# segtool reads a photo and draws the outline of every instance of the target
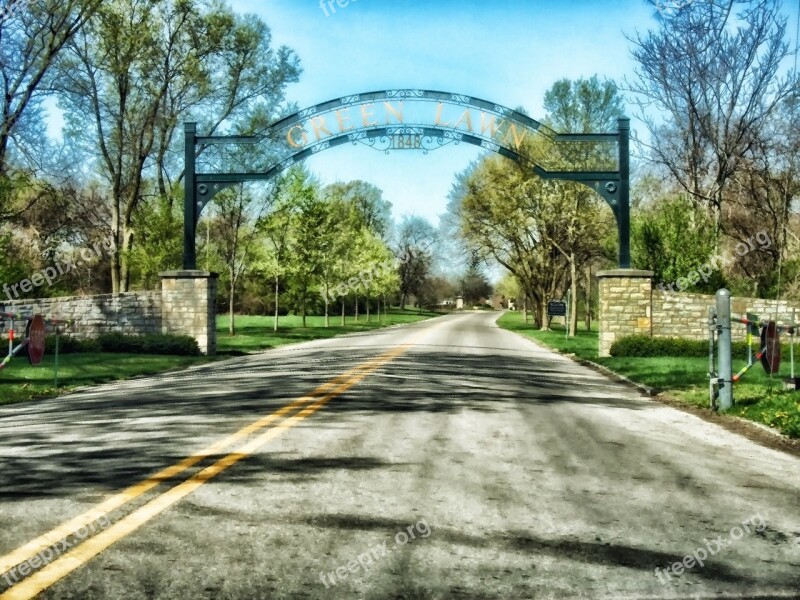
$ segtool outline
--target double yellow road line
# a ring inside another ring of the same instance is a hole
[[[238,448],[142,506],[74,548],[59,556],[0,595],[0,600],[26,600],[32,598],[89,561],[95,556],[134,531],[214,477],[260,449],[263,445],[315,413],[332,399],[343,393],[382,366],[410,349],[416,338],[431,331],[426,330],[409,341],[363,363],[318,387],[308,394],[299,398],[200,451],[107,499],[93,508],[49,531],[0,558],[0,574],[6,573],[79,530],[85,528],[164,482],[258,432],[267,429]],[[273,427],[267,428],[299,408],[303,408]]]

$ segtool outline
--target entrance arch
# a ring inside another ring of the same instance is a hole
[[[619,268],[630,268],[629,234],[629,147],[630,127],[629,118],[620,118],[616,133],[558,133],[523,113],[486,100],[448,92],[414,89],[398,89],[355,94],[324,102],[297,112],[274,123],[261,136],[197,136],[196,123],[185,122],[184,270],[196,269],[196,227],[202,211],[218,192],[240,182],[270,180],[287,168],[317,153],[346,143],[361,144],[382,152],[416,150],[427,153],[450,144],[466,143],[481,147],[518,162],[543,179],[576,181],[599,193],[610,206],[616,218],[619,237]]]

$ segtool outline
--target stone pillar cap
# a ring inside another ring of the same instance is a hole
[[[599,278],[652,278],[655,272],[647,270],[625,269],[615,269],[613,270],[600,271],[595,275]]]
[[[160,272],[159,276],[163,278],[218,278],[219,274],[214,272],[195,270],[175,270]]]

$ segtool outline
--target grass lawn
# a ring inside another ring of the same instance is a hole
[[[381,321],[373,313],[368,323],[365,315],[360,315],[358,323],[353,316],[348,316],[343,327],[340,315],[330,315],[330,327],[325,327],[324,316],[307,316],[307,328],[302,328],[302,317],[293,315],[279,317],[279,328],[277,332],[273,332],[273,316],[235,316],[236,335],[232,336],[228,333],[229,317],[225,315],[217,317],[217,345],[219,354],[233,355],[267,349],[283,345],[311,340],[328,338],[349,333],[362,332],[392,325],[415,322],[441,315],[433,312],[412,310],[400,311],[391,311],[385,315],[381,312]]]
[[[524,335],[561,352],[598,363],[632,380],[656,389],[682,402],[700,407],[709,407],[708,359],[692,357],[615,357],[597,358],[598,338],[597,331],[586,331],[580,322],[576,338],[566,339],[563,327],[556,325],[553,331],[540,331],[535,329],[532,323],[524,324],[521,313],[509,311],[497,321],[501,327]],[[790,437],[800,438],[800,392],[783,391],[782,378],[789,375],[788,359],[782,364],[782,374],[771,379],[760,366],[756,365],[735,385],[734,392],[735,404],[729,413],[777,428]],[[733,360],[733,373],[746,365],[745,361]]]
[[[354,317],[348,317],[343,328],[338,317],[331,319],[331,328],[324,327],[324,317],[307,317],[308,328],[302,328],[302,317],[288,316],[280,317],[280,327],[277,333],[272,331],[272,317],[240,316],[236,318],[237,336],[228,335],[228,317],[217,317],[218,353],[217,358],[113,353],[89,353],[63,354],[59,356],[59,394],[80,387],[138,376],[156,374],[218,359],[293,343],[374,329],[391,325],[414,322],[437,316],[437,313],[409,310],[392,312],[378,320],[374,315],[369,323],[363,315],[356,324]],[[46,354],[41,366],[32,367],[24,357],[14,358],[0,374],[0,405],[58,395],[54,385],[54,355]]]
[[[196,357],[106,353],[81,353],[59,355],[59,393],[83,386],[128,378],[140,375],[149,375],[182,368],[211,360],[207,357]],[[54,355],[45,355],[41,365],[35,367],[30,365],[26,358],[14,358],[0,374],[0,405],[36,398],[56,395],[54,384]]]

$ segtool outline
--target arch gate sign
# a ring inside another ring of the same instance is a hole
[[[198,219],[205,206],[221,190],[244,181],[267,181],[294,164],[322,151],[344,144],[360,144],[381,152],[412,150],[428,153],[451,144],[469,143],[514,160],[543,179],[576,181],[594,190],[606,200],[616,217],[619,236],[619,268],[629,268],[629,118],[620,118],[616,133],[558,133],[519,112],[494,103],[464,95],[430,90],[406,89],[363,93],[336,99],[307,108],[273,123],[261,136],[197,136],[195,123],[185,123],[184,269],[196,269],[195,237]]]

